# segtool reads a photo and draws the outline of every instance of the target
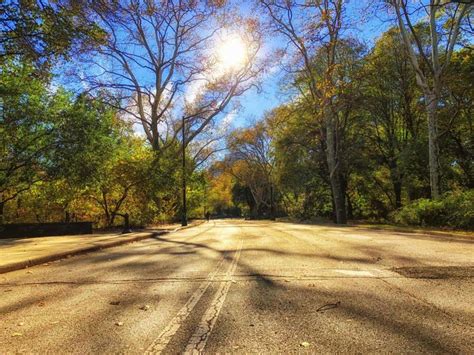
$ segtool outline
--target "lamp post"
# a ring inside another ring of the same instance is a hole
[[[182,121],[182,218],[181,222],[182,226],[187,226],[187,216],[186,195],[186,167],[185,146],[186,148],[185,141],[185,118],[183,114]]]
[[[274,191],[273,184],[274,183],[270,182],[270,203],[271,205],[270,210],[271,210],[270,214],[270,218],[273,222],[274,221],[276,220],[275,213],[274,196]]]

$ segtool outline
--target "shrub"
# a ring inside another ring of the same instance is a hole
[[[437,200],[419,199],[409,204],[394,212],[391,216],[392,221],[398,224],[424,226],[432,226],[447,227],[469,229],[474,229],[474,189],[462,192],[453,192],[445,194],[443,197]]]

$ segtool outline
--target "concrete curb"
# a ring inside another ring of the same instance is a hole
[[[198,222],[198,224],[190,225],[183,227],[178,227],[172,230],[165,230],[153,232],[144,232],[132,233],[122,239],[105,242],[102,244],[93,245],[66,251],[59,252],[49,255],[39,257],[18,262],[11,263],[6,265],[0,266],[0,274],[6,273],[46,263],[55,261],[69,257],[84,254],[118,246],[150,238],[154,236],[167,234],[179,231],[180,230],[189,228],[203,224]]]

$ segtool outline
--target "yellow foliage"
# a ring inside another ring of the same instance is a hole
[[[210,182],[210,186],[208,194],[208,201],[210,209],[214,211],[232,207],[233,206],[232,197],[232,177],[228,172],[224,172],[212,178]]]

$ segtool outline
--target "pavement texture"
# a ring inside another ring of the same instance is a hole
[[[176,231],[182,228],[178,224],[174,225],[170,224],[156,229],[139,232],[123,234],[117,232],[85,235],[75,235],[29,238],[6,238],[0,239],[0,274],[33,266],[57,260],[71,256],[96,251],[102,249],[130,243],[173,231]],[[193,226],[202,222],[194,220],[189,226]]]
[[[288,223],[232,220],[216,220],[199,226],[121,246],[0,275],[0,353],[183,353],[434,353],[474,354],[474,259],[474,236],[453,237],[371,230],[349,227],[313,226]]]

